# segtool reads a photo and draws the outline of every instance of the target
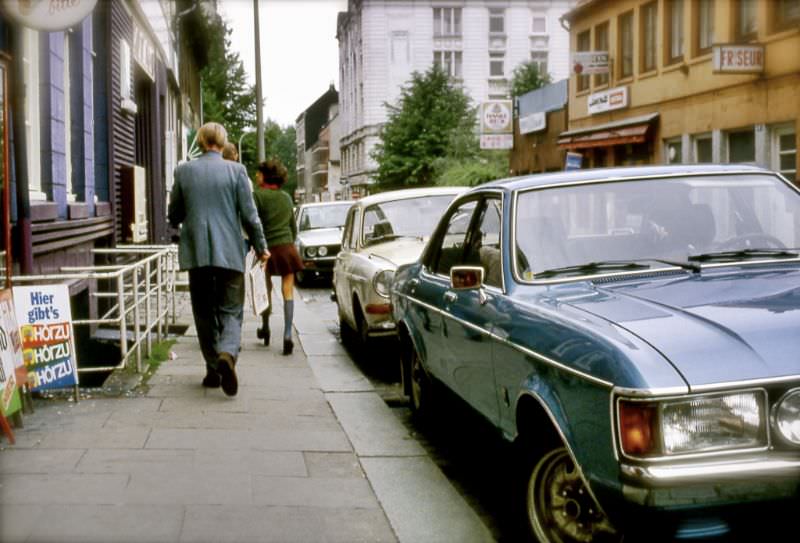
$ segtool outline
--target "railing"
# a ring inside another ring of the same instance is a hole
[[[170,319],[175,324],[177,311],[174,291],[178,281],[177,247],[173,245],[123,245],[108,249],[96,248],[91,251],[94,255],[140,257],[131,263],[116,265],[100,265],[81,267],[63,267],[56,274],[16,276],[12,278],[12,284],[49,283],[82,280],[96,280],[98,291],[91,293],[95,298],[113,300],[112,304],[100,318],[73,320],[73,326],[114,325],[119,329],[121,361],[117,365],[109,366],[78,368],[79,372],[104,372],[125,368],[132,355],[135,356],[137,373],[142,371],[142,345],[147,356],[151,356],[153,333],[160,342],[165,335],[165,327]],[[131,327],[133,332],[133,342],[129,345],[128,334]],[[100,285],[108,285],[107,291],[100,291]]]

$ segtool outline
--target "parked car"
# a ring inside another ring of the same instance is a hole
[[[424,416],[440,383],[450,389],[524,450],[525,511],[531,532],[542,542],[618,540],[641,529],[645,540],[688,538],[734,532],[755,521],[762,531],[794,517],[800,480],[800,192],[777,173],[748,166],[674,166],[553,173],[497,182],[475,188],[452,202],[419,260],[396,270],[391,299],[400,341],[404,387],[418,416]]]
[[[341,245],[342,232],[347,212],[353,202],[349,200],[303,204],[297,207],[295,214],[298,230],[298,234],[295,242],[300,256],[306,269],[295,273],[297,284],[304,284],[308,279],[332,276],[333,265]]]
[[[337,303],[342,337],[347,338],[355,331],[360,344],[364,347],[372,337],[393,335],[396,331],[389,304],[389,287],[397,266],[417,259],[442,213],[453,198],[466,189],[462,187],[436,187],[385,192],[365,197],[355,202],[348,213],[343,236],[342,249],[336,259],[333,278],[334,294]]]

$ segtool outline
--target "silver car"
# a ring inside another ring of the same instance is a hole
[[[371,337],[394,335],[397,331],[391,313],[389,290],[397,266],[417,260],[427,240],[444,211],[455,196],[464,191],[467,187],[434,187],[387,192],[369,196],[355,202],[348,212],[342,240],[342,247],[336,259],[333,272],[334,297],[337,302],[342,338],[348,338],[354,330],[361,346],[365,346]]]
[[[298,228],[298,233],[295,243],[299,254],[304,263],[305,269],[296,273],[296,282],[301,285],[314,278],[331,277],[334,262],[340,248],[343,229],[348,210],[354,201],[340,201],[303,204],[296,209],[295,215]]]

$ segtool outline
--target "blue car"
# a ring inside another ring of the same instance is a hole
[[[589,170],[538,175],[483,184],[453,200],[417,263],[399,267],[392,285],[392,309],[401,342],[403,386],[418,417],[431,410],[439,384],[452,390],[523,450],[524,508],[531,534],[541,542],[602,541],[681,539],[735,534],[756,522],[764,528],[791,519],[797,510],[800,479],[800,191],[779,174],[751,166],[687,165]]]

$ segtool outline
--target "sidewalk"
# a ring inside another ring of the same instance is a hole
[[[297,297],[295,353],[287,358],[279,353],[280,343],[266,348],[255,338],[256,318],[246,314],[242,350],[237,367],[240,383],[238,396],[228,399],[220,389],[206,390],[199,384],[205,372],[193,327],[172,347],[177,359],[165,362],[145,386],[114,398],[86,397],[77,404],[62,400],[36,401],[36,412],[25,417],[25,428],[16,431],[17,445],[0,444],[0,541],[187,541],[296,541],[300,542],[489,541],[488,531],[376,394],[328,330],[330,316],[314,314]],[[192,323],[190,305],[182,298],[179,322]],[[282,315],[272,315],[273,337],[281,338]]]

